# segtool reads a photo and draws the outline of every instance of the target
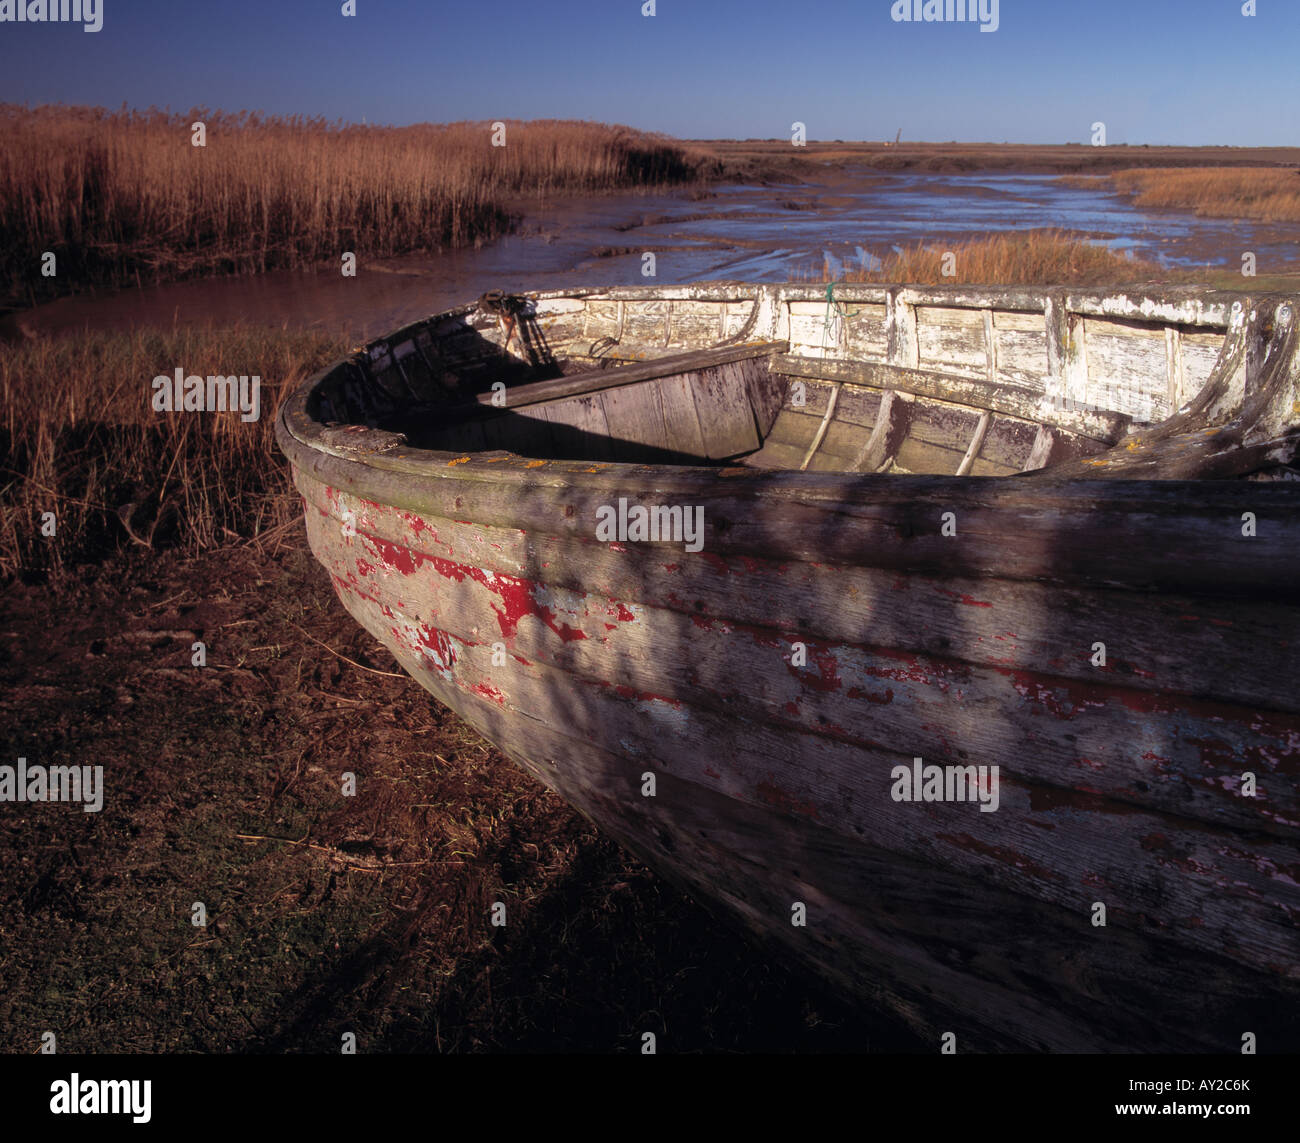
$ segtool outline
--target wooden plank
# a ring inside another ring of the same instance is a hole
[[[880,390],[845,383],[840,385],[840,394],[837,404],[836,421],[863,427],[869,430],[876,423],[884,393]]]
[[[746,379],[749,401],[760,437],[766,438],[787,397],[790,382],[766,369],[746,370]]]
[[[686,616],[725,616],[758,634],[800,631],[807,639],[892,650],[899,670],[911,673],[916,655],[935,660],[933,667],[918,672],[949,680],[953,663],[973,663],[1022,675],[1044,675],[1085,684],[1076,702],[1086,702],[1087,686],[1120,687],[1177,704],[1180,695],[1300,714],[1300,692],[1283,681],[1300,668],[1300,644],[1294,638],[1300,612],[1293,593],[1282,604],[1212,596],[1150,594],[1106,588],[1080,588],[993,578],[899,575],[891,569],[826,564],[816,552],[799,561],[724,553],[699,554],[707,573],[684,559],[680,547],[636,546],[640,559],[590,541],[588,533],[569,537],[467,523],[439,523],[432,529],[412,513],[383,513],[368,521],[366,502],[345,492],[330,492],[301,474],[297,479],[311,511],[325,518],[345,503],[372,536],[435,560],[495,568],[509,577],[532,578],[544,566],[548,583],[576,593],[598,592],[609,599],[632,599]],[[1107,666],[1093,665],[1096,640],[1107,647]],[[593,613],[591,638],[602,639],[601,618]],[[1214,748],[1206,743],[1206,760],[1212,760]]]
[[[610,460],[613,454],[608,423],[602,400],[602,395],[598,392],[569,398],[537,407],[545,414],[550,426],[551,446],[554,455],[564,458],[588,460]]]
[[[910,408],[912,416],[909,435],[918,441],[957,451],[959,455],[964,452],[979,423],[980,412],[967,407],[918,397],[913,400]]]
[[[1200,332],[1184,331],[1181,338],[1182,358],[1182,387],[1174,399],[1174,408],[1180,408],[1191,400],[1209,380],[1225,340],[1222,334],[1211,334]]]
[[[484,450],[504,450],[524,456],[548,457],[556,455],[550,429],[550,423],[543,408],[537,407],[481,422]],[[450,436],[459,436],[460,426],[448,431]]]
[[[666,457],[677,450],[670,442],[665,425],[659,382],[648,382],[643,384],[606,390],[602,393],[605,412],[614,453],[622,460],[664,463]]]
[[[1168,362],[1165,329],[1140,323],[1088,318],[1083,323],[1087,365],[1087,401],[1130,415],[1137,422],[1159,422],[1174,412],[1169,400]]]
[[[988,347],[985,341],[986,320],[983,311],[951,307],[917,306],[915,312],[919,368],[939,372],[951,372],[972,377],[988,378]]]
[[[851,472],[856,458],[861,454],[871,435],[872,429],[855,423],[843,421],[838,418],[829,425],[825,438],[810,468],[811,471],[828,471]]]
[[[1040,392],[1046,391],[1050,371],[1042,319],[1038,318],[1035,323],[1037,327],[1033,332],[1017,329],[1004,329],[995,326],[996,361],[997,373],[992,381]]]
[[[504,408],[513,408],[640,382],[683,373],[689,373],[729,363],[764,357],[784,350],[786,343],[779,341],[767,341],[753,344],[733,346],[660,357],[638,364],[602,370],[591,370],[572,376],[514,386],[506,391]],[[474,402],[493,409],[492,393],[479,393]]]
[[[706,454],[710,459],[726,459],[756,450],[761,444],[749,398],[749,386],[743,362],[737,361],[715,367],[697,370],[690,379],[691,390],[704,439]]]
[[[910,433],[901,443],[889,466],[884,470],[890,474],[907,475],[934,475],[954,473],[962,458],[962,452],[921,440]]]
[[[587,535],[596,509],[624,496],[704,506],[711,536],[724,536],[728,553],[904,568],[921,574],[930,568],[952,576],[989,576],[1074,584],[1105,583],[1140,590],[1202,590],[1222,595],[1287,597],[1294,592],[1295,553],[1300,547],[1300,517],[1294,512],[1294,489],[1280,484],[1250,486],[1251,510],[1268,525],[1248,540],[1240,534],[1242,488],[1214,482],[1075,480],[1055,476],[1055,468],[1037,476],[978,482],[950,476],[874,480],[857,475],[740,471],[721,479],[715,472],[665,468],[650,477],[616,464],[574,477],[573,465],[494,458],[491,462],[397,448],[358,462],[294,444],[292,435],[279,435],[280,447],[330,484],[413,510],[472,519],[483,524]],[[957,519],[960,541],[942,535],[944,512]],[[460,502],[455,511],[438,510],[451,500]]]
[[[774,371],[795,377],[812,377],[828,380],[848,381],[998,412],[1037,422],[1048,418],[1078,434],[1109,443],[1117,441],[1129,425],[1129,416],[1104,411],[1065,407],[1044,407],[1040,393],[985,381],[882,364],[833,361],[815,361],[786,354],[774,356],[771,365]]]
[[[797,410],[786,409],[781,412],[768,435],[767,441],[799,447],[800,457],[791,468],[797,470],[804,454],[817,432],[822,422],[822,417]]]
[[[979,756],[1007,757],[1002,815],[970,815],[970,806],[932,806],[927,814],[900,814],[887,796],[891,767],[900,755],[863,741],[821,739],[796,747],[797,731],[774,723],[758,726],[744,724],[744,739],[730,737],[726,763],[718,771],[693,773],[692,780],[755,810],[773,810],[764,784],[780,792],[779,805],[812,814],[825,827],[847,837],[866,836],[887,851],[908,854],[1053,904],[1064,885],[1105,884],[1144,925],[1152,921],[1181,944],[1214,954],[1225,952],[1258,968],[1275,963],[1291,937],[1283,915],[1295,910],[1295,885],[1284,876],[1289,846],[1256,837],[1238,850],[1228,830],[1194,830],[1184,818],[1138,809],[1110,813],[1065,789],[1042,790],[1022,768],[1053,763],[1024,748],[1014,732],[972,746]],[[328,520],[312,534],[323,555],[338,554],[335,582],[346,586],[351,563],[359,590],[342,589],[378,636],[393,643],[392,603],[406,600],[413,628],[395,638],[408,663],[420,664],[427,648],[442,671],[455,666],[455,680],[465,693],[515,708],[545,725],[555,693],[567,694],[562,726],[580,743],[609,741],[607,726],[618,725],[619,743],[641,764],[648,762],[671,772],[690,759],[689,743],[714,741],[737,723],[733,714],[677,699],[661,672],[688,669],[685,657],[659,654],[669,640],[648,621],[639,629],[637,615],[614,628],[621,634],[601,659],[617,666],[635,660],[634,647],[648,648],[646,669],[659,672],[660,689],[608,705],[622,691],[602,674],[551,665],[540,656],[497,672],[475,636],[452,643],[423,637],[447,631],[428,628],[416,582],[442,586],[446,574],[420,578],[397,571],[401,558],[376,545],[366,553],[344,542],[335,521]],[[716,648],[735,687],[734,664],[744,660],[761,674],[745,681],[740,694],[718,696],[743,703],[751,685],[787,687],[800,683],[777,653],[735,654],[747,633],[732,630]],[[849,697],[814,687],[800,691],[813,719]],[[893,702],[873,704],[872,718],[934,719],[922,708]],[[568,656],[601,655],[594,640],[564,638],[552,633],[546,643]],[[509,586],[463,574],[456,584],[485,599]],[[1071,731],[1083,731],[1110,708],[1105,702],[1071,717]],[[841,647],[823,650],[848,677],[875,678],[850,668]],[[455,623],[466,610],[440,595],[432,601]],[[1169,852],[1194,859],[1164,860],[1161,847],[1144,844],[1155,836],[1169,843]],[[546,606],[577,615],[578,601],[568,605],[548,593]],[[1191,781],[1183,787],[1194,797],[1223,797]],[[860,795],[850,801],[836,795],[848,782]],[[593,600],[589,609],[608,616],[608,601]],[[897,677],[897,688],[935,685]],[[1077,745],[1056,734],[1068,749],[1092,749],[1093,744]],[[686,632],[696,646],[709,647],[708,639]],[[978,691],[983,683],[972,675],[962,683]],[[1219,764],[1235,769],[1238,760],[1232,755]],[[895,740],[895,731],[881,730],[884,740]],[[551,624],[528,624],[540,634]],[[943,699],[944,710],[961,708]]]
[[[739,463],[762,469],[792,471],[797,469],[805,452],[805,447],[769,438],[763,448],[746,458],[742,459]]]
[[[996,460],[991,460],[986,456],[982,456],[975,459],[970,475],[985,477],[1004,477],[1017,474],[1020,470],[1020,465],[1009,465]]]
[[[1288,1042],[1270,1030],[1300,1001],[1294,985],[1222,959],[1178,949],[1117,924],[1094,930],[1081,941],[1077,911],[1064,903],[1048,904],[875,847],[868,839],[845,839],[795,815],[783,816],[777,829],[770,811],[751,811],[691,780],[693,773],[661,772],[655,800],[629,792],[625,760],[590,743],[580,754],[561,729],[523,726],[512,713],[486,702],[471,703],[449,683],[429,677],[421,682],[529,773],[607,829],[632,852],[694,895],[722,902],[776,952],[804,957],[838,990],[898,1011],[928,1043],[950,1030],[971,1050],[1168,1051],[1171,1044],[1214,1052],[1239,1041],[1243,1019],[1270,1042]],[[797,929],[788,924],[792,899],[817,901],[809,928]],[[1029,979],[1043,982],[1033,996],[1017,983]],[[954,961],[948,950],[970,950]]]
[[[704,436],[695,406],[691,377],[684,375],[673,375],[661,379],[656,382],[660,397],[668,448],[685,458],[707,459]]]
[[[990,462],[1013,473],[1020,471],[1031,450],[1039,425],[998,414],[994,414],[980,454],[972,470],[973,474],[988,474],[981,466],[986,462]],[[1094,441],[1093,446],[1096,450],[1104,447]]]

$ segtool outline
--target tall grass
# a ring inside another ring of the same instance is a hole
[[[185,330],[91,334],[75,338],[39,339],[0,348],[0,577],[61,575],[122,545],[168,546],[194,552],[236,540],[256,537],[296,519],[298,511],[273,434],[274,416],[284,395],[300,380],[348,350],[343,336],[308,332],[264,330],[215,333]],[[151,380],[179,366],[193,374],[256,374],[262,378],[260,420],[244,423],[238,413],[155,413]],[[54,513],[55,535],[42,536],[43,513]]]
[[[839,280],[862,282],[893,282],[926,285],[963,284],[1046,285],[1056,284],[1099,285],[1165,274],[1159,267],[1126,257],[1078,237],[1051,230],[1016,232],[947,244],[920,244],[883,258],[880,269],[853,269],[841,275]],[[822,280],[831,280],[830,266],[823,265]]]
[[[512,201],[521,195],[598,191],[692,180],[705,159],[662,137],[606,124],[572,121],[505,121],[505,146],[494,146],[492,123],[462,123],[395,128],[358,126],[300,117],[265,117],[195,109],[185,115],[51,106],[0,105],[0,291],[13,305],[82,289],[217,273],[261,271],[338,258],[347,250],[361,258],[465,244],[494,237],[510,227]],[[41,276],[41,256],[48,250],[57,256],[57,276]],[[205,123],[206,147],[192,146],[191,123]]]
[[[1190,209],[1200,216],[1257,219],[1268,221],[1300,222],[1300,169],[1294,168],[1163,168],[1122,170],[1109,176],[1118,191],[1133,194],[1135,205],[1156,208]]]

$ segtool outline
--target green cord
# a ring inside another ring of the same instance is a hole
[[[824,318],[822,342],[822,349],[828,346],[830,325],[833,317],[837,315],[841,319],[846,320],[857,315],[860,311],[847,312],[843,304],[834,298],[834,290],[836,285],[843,284],[839,282],[830,282],[826,288],[827,310]]]

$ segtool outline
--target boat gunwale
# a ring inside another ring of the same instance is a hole
[[[307,412],[315,390],[339,369],[364,366],[371,345],[390,345],[413,331],[477,310],[471,303],[412,322],[314,373],[285,398],[277,414],[276,441],[294,466],[322,482],[373,501],[432,516],[553,534],[590,532],[591,510],[621,497],[644,498],[648,494],[719,507],[776,500],[821,534],[829,513],[847,524],[862,523],[861,510],[880,512],[874,530],[859,532],[857,552],[839,546],[818,559],[830,565],[897,566],[871,558],[869,548],[883,529],[909,538],[918,512],[1007,510],[1011,523],[1031,500],[1035,514],[1076,515],[1101,505],[1108,516],[1160,522],[1162,539],[1183,525],[1191,535],[1206,518],[1220,513],[1230,525],[1246,507],[1276,526],[1252,540],[1252,548],[1238,560],[1219,558],[1229,593],[1284,592],[1293,577],[1286,559],[1300,544],[1300,488],[1292,482],[1253,482],[1236,479],[1138,479],[1041,473],[998,476],[818,472],[711,465],[677,465],[530,458],[505,451],[451,451],[412,447],[396,434],[359,427],[354,442],[327,439],[327,426]],[[739,288],[751,289],[755,306],[767,298],[826,297],[825,288],[706,282],[696,286],[598,288],[545,291],[528,295],[532,301],[598,295],[603,298],[716,296],[734,301]],[[906,290],[919,299],[977,302],[996,297],[1002,309],[1013,296],[1027,303],[1061,296],[1061,290],[955,286],[930,288],[862,285],[843,295],[846,301]],[[1252,295],[1180,288],[1178,293],[1131,303],[1134,315],[1213,294],[1231,314],[1291,295],[1272,293]],[[802,527],[791,527],[765,534],[763,546],[723,544],[726,551],[801,562],[810,560]],[[1039,580],[1043,575],[1017,569],[1014,557],[975,567],[952,558],[936,568],[942,573]],[[1106,558],[1088,560],[1094,574],[1055,578],[1059,581],[1133,587],[1113,557],[1114,576],[1105,577]],[[1067,292],[1071,306],[1086,300],[1115,318],[1115,289]],[[539,521],[537,498],[517,495],[524,488],[547,495],[566,493],[563,514]],[[1192,586],[1174,573],[1157,589],[1206,591],[1203,576]],[[931,557],[899,568],[935,574],[936,562]],[[647,550],[674,550],[651,541]]]

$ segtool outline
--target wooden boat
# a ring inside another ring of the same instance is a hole
[[[490,296],[394,332],[312,378],[284,403],[276,431],[304,498],[309,541],[346,607],[438,699],[652,866],[814,967],[844,994],[892,1007],[935,1044],[953,1032],[957,1050],[1240,1051],[1249,1033],[1262,1051],[1297,1050],[1300,718],[1299,512],[1300,374],[1295,300],[1270,294],[714,284]]]

